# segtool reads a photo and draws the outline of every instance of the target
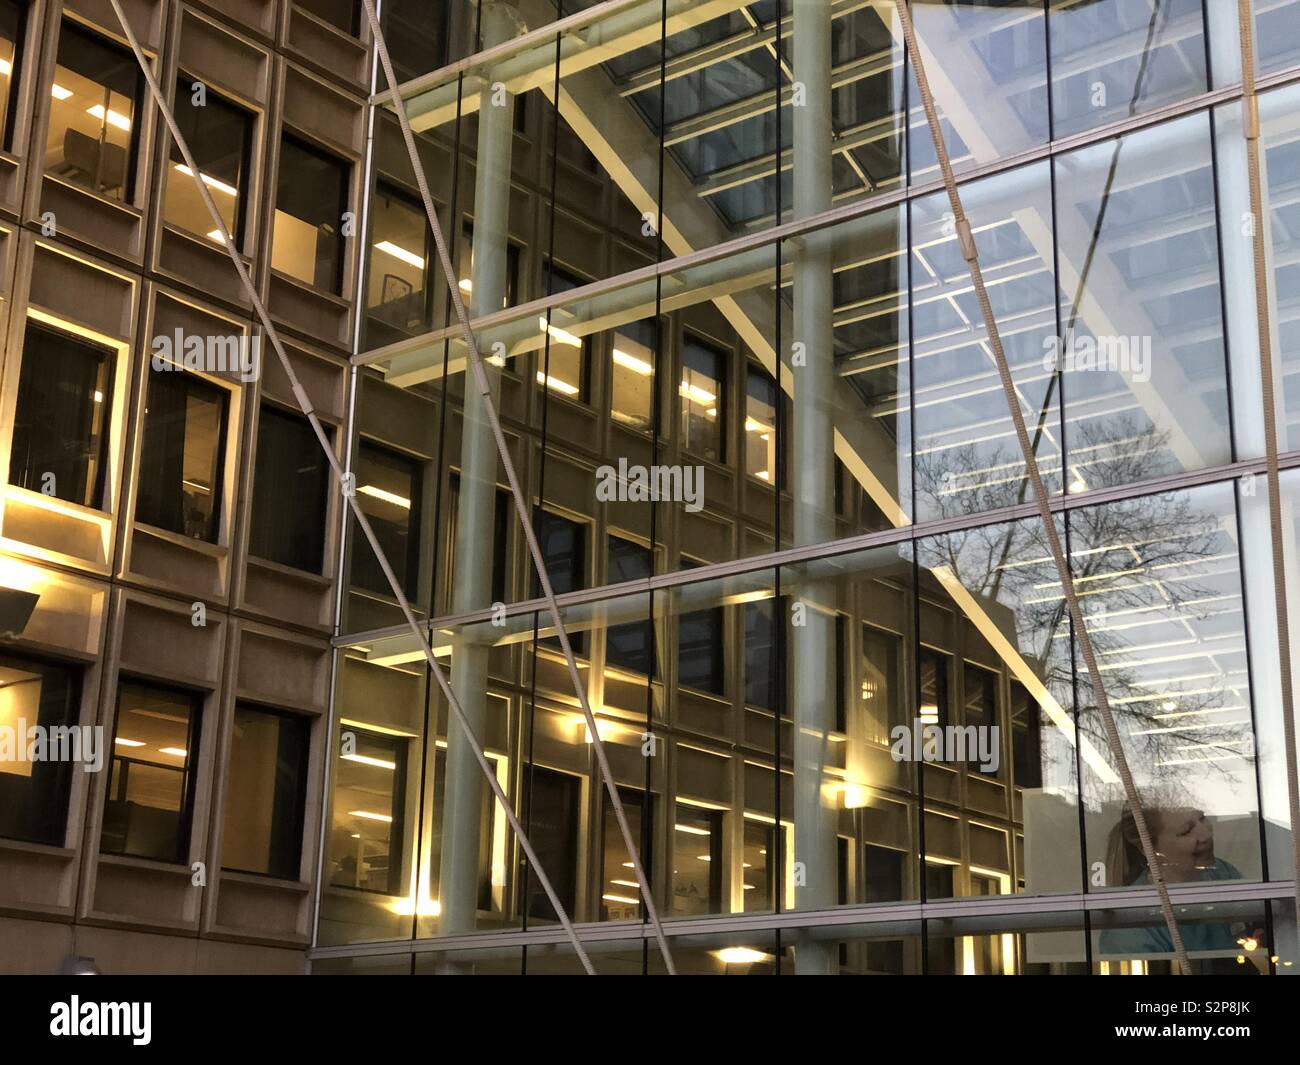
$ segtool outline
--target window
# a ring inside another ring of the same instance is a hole
[[[606,798],[604,802],[600,920],[633,920],[639,918],[641,901],[640,890],[629,852],[619,827],[612,803]],[[643,840],[647,837],[646,820],[653,826],[654,821],[654,796],[648,799],[643,791],[619,787],[619,793],[631,836],[639,852],[644,853]]]
[[[684,342],[682,361],[682,379],[680,388],[682,419],[682,441],[685,449],[701,457],[720,463],[724,461],[725,405],[725,376],[726,354],[688,336]]]
[[[390,895],[405,894],[401,854],[408,738],[372,733],[349,725],[342,728],[339,759],[336,763],[330,854],[330,885]]]
[[[367,441],[358,444],[355,469],[357,502],[366,515],[404,593],[411,599],[418,596],[419,546],[423,468],[418,461]],[[391,597],[391,588],[368,541],[358,526],[355,530],[351,583],[355,588]]]
[[[606,665],[649,676],[654,674],[654,623],[648,619],[609,626],[607,630]],[[611,534],[608,538],[608,570],[607,583],[611,584],[647,578],[652,574],[652,554],[650,549]]]
[[[681,614],[678,620],[678,685],[721,696],[725,694],[724,621],[724,607],[719,606]],[[683,557],[682,568],[687,570],[700,564]]]
[[[343,215],[347,211],[349,166],[343,161],[285,132],[281,141],[271,267],[306,284],[331,293],[340,293],[342,286],[344,256]]]
[[[764,371],[751,367],[747,370],[746,397],[745,442],[746,471],[749,475],[772,484],[777,482],[777,391],[775,383]]]
[[[28,320],[26,328],[13,431],[9,481],[16,485],[88,507],[98,507],[102,496],[110,405],[109,393],[114,353],[109,349]]]
[[[176,121],[200,171],[200,175],[237,246],[242,244],[244,220],[243,197],[247,189],[254,119],[250,112],[223,99],[209,88],[204,88],[202,105],[197,105],[199,81],[183,74],[178,79],[174,106]],[[167,223],[191,233],[202,235],[213,241],[219,241],[220,237],[177,145],[171,143],[164,202],[164,218]]]
[[[788,601],[781,599],[765,599],[744,604],[745,701],[747,705],[771,711],[777,710],[778,686],[778,674],[777,615],[785,616]]]
[[[477,908],[486,911],[494,909],[492,874],[494,819],[496,808],[495,797],[485,783],[480,793],[480,804],[478,820],[479,838],[477,849]],[[445,811],[447,756],[445,748],[436,751],[432,820],[432,824],[436,827],[431,838],[429,856],[433,897],[440,897],[442,844],[442,829]],[[465,764],[461,770],[472,775],[477,782],[482,782],[481,771],[477,765]],[[489,754],[490,763],[495,766],[497,760]]]
[[[531,764],[525,771],[524,806],[526,813],[523,821],[535,852],[563,908],[570,914],[574,913],[576,894],[579,822],[581,807],[582,780],[578,777]],[[530,866],[525,875],[526,888],[523,910],[530,917],[554,922],[558,918]]]
[[[860,695],[866,716],[866,731],[868,738],[878,743],[891,743],[891,731],[897,725],[907,724],[900,678],[901,639],[898,635],[863,624],[862,629]]]
[[[506,602],[508,569],[508,538],[514,507],[510,492],[496,487],[493,513],[491,594],[494,602]],[[448,523],[449,544],[452,550],[451,567],[456,565],[454,551],[457,540],[460,511],[459,505],[460,475],[453,471],[450,476],[450,511],[451,519]]]
[[[922,725],[934,724],[944,727],[949,723],[949,699],[948,692],[949,662],[947,656],[922,647],[919,652],[920,694],[918,717]]]
[[[36,761],[0,758],[0,837],[59,846],[64,844],[72,768],[72,761]],[[79,715],[81,688],[79,671],[64,666],[11,655],[0,655],[0,729],[17,737],[29,727],[38,726],[46,730],[74,726]]]
[[[1041,739],[1040,730],[1041,712],[1038,704],[1025,687],[1013,679],[1010,684],[1010,717],[1013,767],[1013,784],[1023,788],[1040,788],[1042,784]]]
[[[311,721],[303,716],[241,705],[235,706],[225,804],[222,855],[222,868],[292,880],[299,880],[310,752]]]
[[[195,781],[192,768],[197,754],[203,698],[199,694],[144,683],[123,682],[119,689],[111,772],[101,840],[102,852],[170,862],[184,862],[188,853]]]
[[[585,401],[587,394],[587,370],[590,342],[588,338],[580,338],[564,327],[574,317],[562,305],[552,309],[548,321],[544,320],[548,335],[547,343],[537,356],[537,381],[556,394],[579,402]],[[547,294],[560,293],[574,289],[589,282],[547,262],[544,266],[544,289]]]
[[[328,24],[352,36],[356,36],[358,31],[358,0],[294,0],[296,6],[309,12]]]
[[[717,913],[721,910],[722,880],[722,834],[723,812],[677,803],[675,807],[675,820],[672,844],[673,883],[672,914],[680,916],[691,916]]]
[[[586,525],[539,508],[534,511],[534,530],[552,587],[556,595],[586,587]],[[587,647],[587,632],[569,632],[569,640],[575,655],[585,655]],[[558,637],[548,637],[539,642],[543,645],[560,649]],[[532,581],[533,595],[538,598],[542,595],[540,584],[534,571]]]
[[[136,520],[189,537],[215,543],[218,538],[228,400],[228,391],[182,371],[150,369],[144,416]]]
[[[655,320],[649,319],[624,325],[614,334],[611,358],[611,416],[615,422],[638,431],[650,431],[654,415],[655,351],[657,341]]]
[[[15,0],[0,0],[0,130],[3,134],[3,143],[5,150],[12,150],[12,118],[20,79],[21,49],[25,32],[26,14],[26,5]]]
[[[904,900],[906,854],[900,851],[865,843],[863,850],[864,870],[863,874],[864,898],[865,903],[877,903],[898,902]]]
[[[126,199],[130,194],[136,153],[138,117],[143,78],[133,53],[66,20],[61,26],[54,79],[51,87],[50,116],[44,161],[48,171],[112,197]]]
[[[777,853],[775,844],[776,830],[775,825],[746,818],[743,827],[743,874],[744,912],[761,912],[773,909],[776,890]]]
[[[967,662],[963,669],[964,709],[963,726],[973,725],[988,730],[996,728],[998,724],[997,673]],[[1000,776],[1001,751],[997,752],[998,766],[985,771],[981,766],[981,761],[968,751],[969,766],[986,775],[994,777]],[[983,740],[979,745],[979,749],[984,749],[989,740]],[[999,733],[990,733],[1000,737]]]
[[[462,229],[464,240],[465,251],[462,257],[462,276],[458,283],[463,298],[472,314],[478,313],[473,307],[473,287],[472,283],[474,226],[469,222],[465,222]],[[520,261],[520,246],[507,240],[506,249],[506,275],[504,280],[505,290],[500,307],[514,306],[518,301]]]
[[[329,466],[308,419],[263,405],[259,420],[249,550],[255,557],[318,574],[323,569]]]
[[[432,239],[426,216],[419,201],[381,181],[376,188],[372,203],[371,259],[367,285],[367,347],[376,347],[427,329],[431,323],[430,263],[433,257]]]

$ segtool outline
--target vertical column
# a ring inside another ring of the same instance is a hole
[[[829,735],[835,724],[835,628],[833,587],[796,576],[789,589],[794,612],[790,643],[791,685],[794,721],[795,902],[798,909],[832,908],[838,902],[836,817],[838,795],[824,787]],[[823,542],[833,538],[834,431],[831,400],[834,383],[831,238],[824,230],[792,240],[794,310],[792,367],[794,436],[792,482],[795,545]],[[832,206],[831,7],[825,0],[793,0],[794,99],[792,109],[795,218],[810,217]],[[836,950],[801,934],[796,941],[796,970],[800,975],[834,971]]]
[[[470,313],[477,316],[502,307],[506,298],[510,176],[514,105],[511,93],[494,93],[490,77],[481,90],[475,177]],[[453,573],[453,613],[482,608],[490,603],[492,564],[491,539],[499,458],[481,394],[468,367],[466,373],[456,540]],[[440,879],[441,934],[468,932],[475,929],[480,861],[480,814],[487,787],[466,736],[454,726],[448,732]],[[489,647],[462,636],[453,642],[451,684],[480,743],[486,738]],[[482,48],[487,49],[519,33],[517,14],[507,3],[484,3],[482,11]],[[494,401],[499,393],[499,367],[484,362]]]

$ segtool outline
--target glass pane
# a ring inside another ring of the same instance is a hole
[[[358,446],[355,463],[356,491],[360,507],[366,515],[400,587],[408,598],[417,598],[418,588],[423,469],[417,461],[363,440]],[[353,518],[356,545],[352,557],[351,586],[389,599],[393,598],[392,590],[372,548]]]
[[[48,171],[115,198],[128,198],[134,163],[136,105],[141,79],[135,57],[128,51],[64,21],[60,29],[57,64],[51,90],[50,117],[44,162]]]
[[[1095,911],[1092,915],[1093,974],[1103,975],[1259,975],[1277,971],[1262,901],[1220,902],[1210,905],[1178,905],[1176,921],[1191,965],[1190,973],[1180,974],[1168,929],[1158,908],[1153,907]]]
[[[228,391],[169,367],[164,370],[151,368],[145,410],[136,520],[191,538],[217,543],[220,525]]]
[[[259,420],[249,552],[257,557],[302,570],[319,573],[323,566],[329,469],[318,440],[307,419],[263,405]]]
[[[177,124],[199,167],[201,179],[207,187],[222,219],[237,245],[242,245],[244,212],[241,197],[247,183],[254,119],[247,111],[222,99],[208,88],[200,106],[197,102],[199,81],[183,74],[178,79],[174,104]],[[171,143],[164,201],[164,217],[166,222],[190,233],[206,236],[209,240],[218,241],[220,237],[177,145]]]
[[[640,431],[649,431],[654,413],[656,323],[652,320],[627,323],[614,334],[611,352],[611,415],[616,422],[628,428]]]
[[[343,216],[348,208],[348,165],[325,152],[286,134],[281,141],[272,250],[272,267],[305,283],[328,292],[339,293],[342,283],[344,242],[342,234]]]
[[[14,421],[8,482],[88,507],[100,507],[111,403],[110,386],[114,352],[28,320],[26,328]]]
[[[0,837],[63,846],[73,765],[69,759],[36,761],[9,757],[0,761]],[[74,725],[80,712],[80,676],[77,670],[9,655],[0,655],[0,730],[27,745],[28,727],[39,726],[50,736],[54,730]]]
[[[366,349],[383,346],[432,326],[431,259],[435,253],[427,220],[419,200],[380,181],[371,200],[372,226],[366,302]]]
[[[329,884],[388,895],[402,895],[404,866],[402,858],[404,793],[404,777],[409,745],[408,738],[371,732],[356,726],[343,725],[340,736],[340,752],[334,785],[334,817],[331,838]]]
[[[687,337],[683,348],[680,393],[682,425],[681,437],[684,448],[695,455],[720,463],[724,461],[723,444],[725,438],[727,386],[726,354],[695,338]]]
[[[6,151],[12,148],[12,116],[15,92],[18,83],[19,51],[25,27],[26,5],[15,0],[0,0],[0,131]]]

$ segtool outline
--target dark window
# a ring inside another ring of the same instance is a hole
[[[906,854],[899,851],[865,843],[863,850],[863,894],[865,903],[899,902],[904,899],[904,875]]]
[[[341,292],[344,260],[343,215],[347,211],[349,166],[344,161],[285,132],[281,142],[272,254],[272,267],[308,285],[333,293]]]
[[[391,58],[400,81],[409,80],[444,66],[448,59],[448,32],[453,3],[431,3],[427,0],[387,0],[378,7]]]
[[[998,725],[998,703],[997,696],[998,674],[970,663],[965,663],[963,671],[964,709],[963,725],[972,725],[989,731]],[[988,776],[996,777],[1000,775],[1001,751],[997,749],[998,768],[985,771],[973,752],[967,751],[968,766]],[[1000,746],[1000,732],[998,738]]]
[[[196,85],[202,81],[183,74],[178,79],[174,108],[177,123],[200,171],[200,175],[237,246],[242,244],[245,217],[244,198],[247,189],[254,122],[252,113],[223,99],[209,88],[204,88],[202,105],[196,105]],[[210,240],[219,242],[220,237],[177,145],[171,143],[164,206],[165,221],[189,232],[206,236]]]
[[[150,369],[142,438],[136,520],[195,539],[216,542],[218,536],[228,399],[227,391],[182,371]]]
[[[539,508],[534,511],[534,529],[552,588],[557,595],[581,589],[586,586],[586,525]],[[534,575],[534,596],[541,596],[540,585]]]
[[[918,716],[922,725],[936,724],[944,728],[949,722],[949,658],[942,653],[922,648],[919,653],[920,689]]]
[[[1013,767],[1013,784],[1023,788],[1038,788],[1042,786],[1041,742],[1041,711],[1038,703],[1023,685],[1013,680],[1010,685],[1010,715]]]
[[[201,694],[125,680],[119,688],[111,772],[100,847],[107,853],[171,862],[185,862],[189,845],[195,786],[193,769],[197,756],[203,698]]]
[[[0,129],[3,133],[3,143],[5,150],[12,150],[12,122],[21,74],[22,48],[26,22],[26,5],[15,0],[0,0]]]
[[[143,77],[132,52],[65,20],[61,26],[54,79],[51,86],[50,115],[44,162],[48,171],[118,199],[128,199],[134,174]]]
[[[323,21],[355,37],[358,31],[358,14],[360,5],[358,0],[294,0],[296,6],[311,13]]]
[[[723,811],[705,809],[677,802],[675,806],[675,821],[672,842],[673,893],[671,910],[674,915],[687,916],[715,914],[721,911],[723,854],[722,847]]]
[[[0,759],[0,837],[60,846],[64,845],[72,766],[71,760],[47,761],[25,761]],[[81,694],[80,672],[64,666],[10,655],[0,655],[0,728],[11,729],[16,737],[29,726],[40,726],[48,737],[50,730],[76,725]],[[102,751],[105,761],[112,752]]]
[[[111,399],[109,394],[114,354],[111,350],[28,320],[26,329],[15,413],[9,481],[16,485],[89,507],[100,507]]]
[[[404,593],[410,598],[417,598],[421,507],[422,465],[417,461],[367,441],[361,441],[357,449],[355,473],[357,502],[366,515]],[[354,526],[351,582],[354,587],[390,597],[391,589],[374,552],[358,526]]]
[[[304,716],[239,705],[235,706],[224,817],[222,868],[294,880],[299,880],[310,748],[311,721]]]
[[[605,799],[603,803],[602,870],[600,920],[635,920],[640,914],[641,897],[630,855],[618,824],[612,803]],[[620,786],[619,793],[631,836],[639,851],[643,851],[643,840],[653,834],[652,827],[655,820],[655,805],[653,795],[648,800],[644,792]]]
[[[682,378],[679,390],[682,416],[682,445],[694,454],[718,463],[725,461],[726,388],[726,354],[688,335],[684,341],[682,357]]]
[[[323,569],[329,466],[308,419],[263,405],[259,421],[249,550],[255,557],[318,574]]]
[[[370,264],[367,282],[367,348],[377,347],[428,329],[431,324],[432,235],[422,206],[418,200],[383,182],[378,182],[371,207],[372,222]]]
[[[525,772],[524,824],[539,861],[546,871],[561,905],[570,914],[574,912],[576,893],[579,822],[581,807],[581,779],[572,775],[536,766],[529,766]],[[523,910],[530,917],[554,922],[557,918],[545,892],[530,869],[526,875],[527,888]]]
[[[648,619],[609,626],[607,630],[606,665],[652,677],[654,668],[654,623]],[[650,549],[611,534],[608,538],[608,584],[648,578],[652,573],[652,554]],[[634,602],[630,599],[625,602],[636,612]]]
[[[340,754],[335,766],[329,881],[330,885],[392,895],[404,894],[402,850],[404,827],[405,782],[408,738],[373,733],[348,725],[341,728]]]
[[[788,601],[783,596],[780,600],[771,598],[744,604],[745,701],[747,705],[773,711],[777,710],[778,684],[778,647],[776,621],[778,611],[783,618],[788,608]]]
[[[926,901],[949,899],[954,898],[954,866],[949,864],[926,861],[925,870]]]
[[[678,619],[678,685],[721,696],[725,694],[725,664],[723,635],[725,622],[724,607],[719,606],[681,614]],[[683,558],[682,569],[694,568],[699,564]]]
[[[863,624],[862,629],[861,672],[860,696],[867,716],[869,735],[877,742],[886,743],[891,741],[891,731],[895,726],[908,724],[900,679],[901,640],[898,635]]]

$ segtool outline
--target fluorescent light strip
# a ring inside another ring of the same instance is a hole
[[[340,756],[342,760],[346,760],[360,764],[390,770],[395,770],[397,766],[395,762],[369,756],[361,755],[355,754],[344,754]]]
[[[615,347],[612,353],[612,358],[614,363],[641,376],[649,377],[653,375],[653,366],[649,363]]]
[[[384,240],[374,244],[374,248],[422,271],[426,266],[424,258],[411,252],[388,240]]]
[[[356,488],[357,493],[369,496],[405,509],[410,509],[411,505],[410,499],[371,485],[363,485]]]
[[[183,748],[169,746],[160,748],[159,749],[161,753],[178,757],[186,757],[188,752]]]
[[[362,810],[353,810],[348,812],[348,816],[386,823],[391,823],[393,819],[390,815],[388,815]]]
[[[72,91],[56,83],[52,83],[51,88],[51,95],[55,100],[62,101],[67,99],[74,95]]]
[[[201,172],[199,176],[204,183],[214,190],[222,192],[232,197],[238,196],[238,189],[217,178]],[[193,173],[188,166],[182,163],[177,163],[174,167],[176,171],[188,177],[192,177]]]
[[[87,113],[93,117],[116,127],[124,131],[128,131],[132,128],[130,118],[112,109],[107,109],[101,104],[97,104],[87,109]]]
[[[542,371],[537,371],[537,377],[538,383],[543,385],[564,395],[571,396],[576,395],[580,392],[579,388],[569,383],[552,376],[548,376]]]

